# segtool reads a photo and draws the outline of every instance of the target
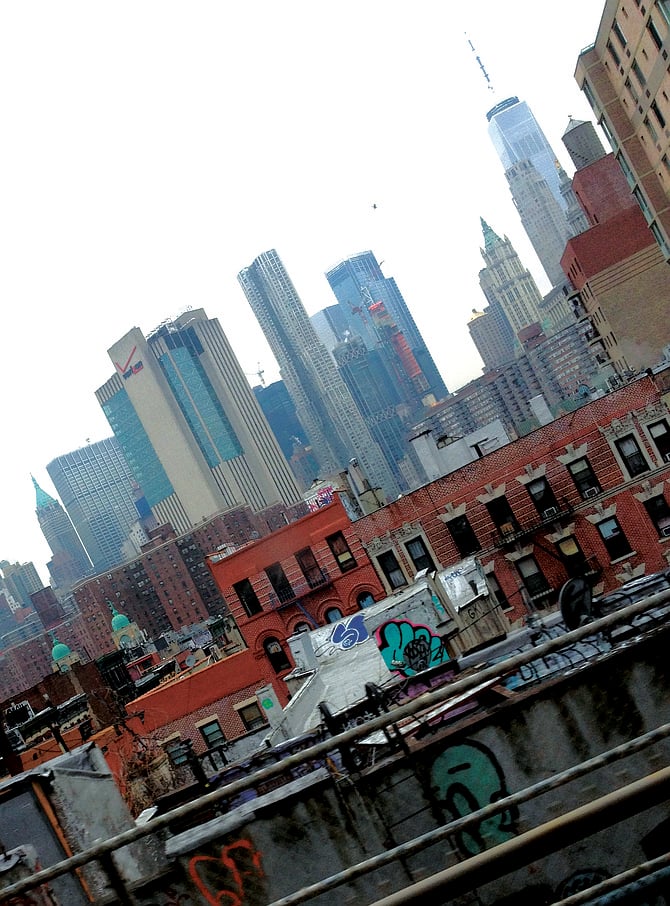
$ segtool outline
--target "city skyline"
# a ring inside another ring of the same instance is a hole
[[[397,281],[449,389],[455,389],[480,372],[482,366],[465,326],[472,308],[484,304],[476,279],[481,266],[479,216],[484,216],[498,234],[508,235],[537,280],[540,271],[512,204],[504,174],[487,134],[486,111],[502,98],[515,94],[528,103],[570,176],[573,171],[560,139],[570,117],[593,118],[573,78],[578,52],[595,38],[603,3],[566,3],[550,47],[528,24],[537,20],[528,1],[506,4],[482,3],[478,11],[454,11],[448,24],[438,3],[411,12],[399,5],[373,3],[355,12],[361,27],[353,34],[340,7],[336,16],[299,4],[290,10],[265,9],[264,29],[258,30],[256,4],[230,14],[206,4],[197,11],[149,6],[134,14],[130,30],[122,7],[111,17],[79,6],[57,16],[46,4],[31,18],[18,9],[3,11],[3,64],[17,89],[8,99],[6,175],[11,175],[3,218],[6,373],[21,376],[14,389],[7,380],[3,412],[12,429],[12,446],[6,453],[0,556],[11,561],[33,561],[44,580],[48,555],[35,518],[31,471],[48,491],[47,462],[110,434],[93,395],[107,375],[106,347],[132,323],[149,332],[164,318],[203,305],[223,326],[251,384],[262,369],[267,383],[277,378],[277,368],[235,280],[239,269],[263,248],[277,248],[310,315],[335,302],[324,273],[344,258],[370,248]],[[467,124],[467,147],[457,144],[450,124]],[[345,44],[357,67],[343,73],[340,50]],[[333,111],[348,111],[347,130],[336,129]],[[437,275],[447,267],[452,281],[446,296]],[[267,73],[272,71],[274,98],[267,99]],[[27,351],[39,366],[25,370]],[[478,55],[491,83],[481,77]]]

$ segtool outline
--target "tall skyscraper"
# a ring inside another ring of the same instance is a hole
[[[301,496],[287,463],[217,319],[208,319],[203,309],[184,312],[177,320],[165,322],[147,338],[135,327],[108,350],[117,372],[95,393],[134,475],[158,523],[169,523],[180,534],[217,513],[246,504],[257,512],[280,503],[291,507]]]
[[[31,595],[43,588],[43,583],[33,563],[29,562],[21,564],[17,562],[12,564],[7,561],[0,561],[1,578],[8,591],[20,606],[30,608],[32,604]]]
[[[471,335],[487,368],[494,368],[513,358],[518,348],[517,336],[521,330],[541,320],[539,309],[542,297],[531,274],[522,264],[519,257],[508,238],[501,239],[482,218],[481,222],[484,238],[484,248],[480,251],[487,266],[479,273],[480,286],[488,302],[488,306],[482,315],[487,321],[477,318],[469,322]],[[498,336],[495,342],[490,333],[497,329]]]
[[[42,532],[53,555],[47,566],[51,579],[51,585],[62,594],[67,594],[75,583],[93,573],[93,566],[80,539],[69,517],[59,502],[42,489],[33,477],[32,481],[36,494],[36,513]]]
[[[120,563],[124,559],[122,549],[128,538],[132,527],[140,519],[134,500],[135,480],[116,439],[111,437],[57,457],[47,465],[47,471],[66,510],[97,572],[101,572]]]
[[[351,334],[362,337],[368,349],[375,349],[380,341],[373,320],[369,313],[371,305],[380,301],[404,337],[427,381],[426,397],[433,396],[437,401],[448,396],[448,391],[409,309],[394,279],[385,277],[373,253],[366,251],[343,261],[326,273],[327,280],[338,301],[343,317]],[[345,336],[338,336],[341,341],[345,340]]]
[[[563,174],[555,154],[527,104],[514,95],[498,103],[486,113],[489,135],[503,166],[510,190],[525,230],[552,285],[556,285],[565,278],[559,263],[568,238],[572,235],[567,217],[568,205],[563,184]]]
[[[356,406],[349,390],[339,374],[333,360],[319,339],[300,298],[276,251],[270,250],[260,255],[237,275],[239,282],[278,362],[283,378],[325,476],[346,468],[352,459],[357,459],[371,484],[381,487],[387,496],[395,496],[399,490],[389,467]]]

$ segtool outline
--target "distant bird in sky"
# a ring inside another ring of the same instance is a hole
[[[376,210],[377,209],[377,205],[378,204],[374,203],[372,204],[372,208]]]

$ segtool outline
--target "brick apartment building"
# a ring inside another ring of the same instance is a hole
[[[667,394],[661,391],[663,375],[647,375],[427,485],[356,522],[355,529],[388,593],[410,582],[417,571],[426,566],[444,567],[475,552],[484,564],[494,589],[512,621],[522,618],[531,610],[555,606],[560,588],[571,575],[586,573],[592,577],[595,592],[610,590],[637,576],[666,568],[670,560],[670,508],[667,482],[670,478],[670,417]]]

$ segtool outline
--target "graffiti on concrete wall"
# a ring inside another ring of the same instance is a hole
[[[346,620],[339,622],[334,627],[331,639],[333,645],[343,650],[347,650],[362,642],[367,640],[369,636],[362,614],[357,614]]]
[[[189,861],[188,868],[191,880],[205,902],[214,906],[242,906],[246,903],[256,901],[255,894],[263,877],[261,853],[255,849],[249,840],[242,839],[222,847],[218,856],[203,854],[194,855]]]
[[[390,671],[398,673],[406,677],[412,676],[419,672],[446,662],[450,657],[444,641],[439,635],[435,635],[428,626],[415,624],[407,620],[390,620],[379,627],[375,634],[378,647],[386,665]]]
[[[474,740],[467,740],[447,747],[435,760],[431,770],[431,780],[439,801],[451,819],[457,819],[465,816],[509,795],[503,771],[494,754],[484,745]],[[504,811],[456,833],[455,837],[460,853],[466,857],[474,855],[514,837],[517,833],[518,809],[509,808]]]

